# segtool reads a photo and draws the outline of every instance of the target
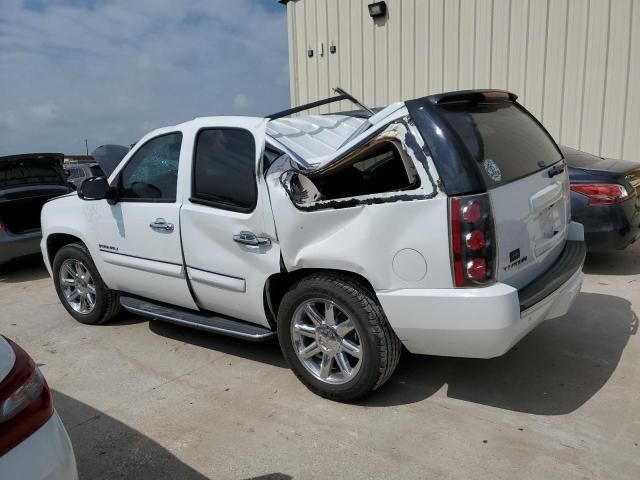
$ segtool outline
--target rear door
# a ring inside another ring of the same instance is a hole
[[[219,124],[209,122],[196,133],[194,141],[191,192],[185,194],[180,216],[186,267],[194,294],[200,307],[217,313],[268,326],[264,308],[264,285],[269,276],[280,271],[280,250],[276,240],[275,229],[266,187],[261,174],[261,161],[265,143],[265,120],[261,119],[226,119],[218,120]]]
[[[507,100],[505,96],[487,97],[484,101],[459,101],[437,105],[438,109],[444,116],[476,164],[491,200],[497,240],[496,275],[497,280],[519,288],[529,283],[549,268],[561,253],[567,236],[570,219],[570,198],[568,172],[559,149],[547,132],[527,111],[514,101]]]

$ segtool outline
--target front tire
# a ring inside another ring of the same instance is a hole
[[[278,338],[284,355],[294,373],[312,392],[329,399],[346,402],[356,401],[382,386],[389,378],[399,362],[401,351],[401,343],[391,328],[374,294],[361,282],[347,275],[336,273],[317,273],[300,280],[284,296],[278,312]]]
[[[52,271],[56,291],[62,304],[71,316],[78,321],[85,324],[101,324],[109,320],[119,313],[120,309],[119,294],[107,288],[102,279],[88,251],[84,245],[78,243],[64,246],[55,255]]]

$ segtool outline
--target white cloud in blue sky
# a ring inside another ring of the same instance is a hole
[[[0,0],[0,155],[25,152],[48,151],[78,153],[84,151],[84,139],[88,138],[90,148],[107,143],[130,144],[151,129],[207,115],[263,115],[289,106],[286,10],[273,0]]]

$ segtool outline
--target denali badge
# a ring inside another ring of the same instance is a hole
[[[488,175],[493,181],[498,182],[502,179],[501,171],[497,164],[491,159],[485,159],[483,163],[485,169]]]

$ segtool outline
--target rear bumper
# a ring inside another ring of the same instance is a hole
[[[583,224],[585,241],[589,251],[605,251],[625,248],[640,238],[640,200],[635,196],[621,204],[613,205],[604,205],[588,206],[583,199],[574,200],[576,193],[572,197],[572,220],[579,223]]]
[[[0,265],[16,258],[40,253],[40,249],[41,231],[38,231],[21,234],[13,234],[6,231],[0,231]]]
[[[523,337],[544,320],[565,315],[579,292],[583,279],[582,267],[584,260],[585,248],[583,242],[578,242],[581,252],[573,252],[571,262],[566,262],[568,255],[562,255],[548,271],[549,277],[540,288],[549,284],[564,260],[566,267],[560,284],[553,284],[553,288],[524,289],[520,292],[513,287],[500,283],[485,288],[469,289],[411,289],[377,292],[378,298],[392,327],[407,349],[412,353],[434,355],[479,358],[491,358],[504,354]]]
[[[57,413],[56,413],[41,427],[26,439],[0,458],[0,477],[8,479],[53,480],[77,480],[78,477],[75,458],[72,446],[66,431]]]

